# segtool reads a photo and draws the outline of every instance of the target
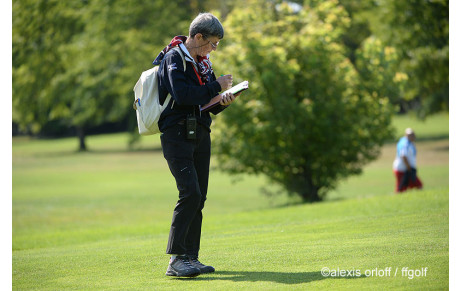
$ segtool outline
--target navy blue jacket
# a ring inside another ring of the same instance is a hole
[[[200,112],[199,106],[206,104],[221,91],[221,86],[216,80],[214,73],[211,73],[211,81],[201,86],[197,75],[194,70],[192,60],[184,53],[186,64],[186,69],[184,73],[183,61],[180,55],[177,51],[171,49],[164,57],[158,70],[160,103],[163,104],[168,94],[171,94],[172,98],[167,107],[160,116],[159,123],[159,128],[161,132],[181,121],[186,119],[187,115],[192,115],[194,111],[198,122],[209,130],[212,121],[209,112]],[[212,114],[217,114],[227,107],[219,105],[211,110]]]

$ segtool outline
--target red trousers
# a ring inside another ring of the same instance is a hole
[[[401,172],[394,170],[393,171],[396,177],[396,183],[395,192],[403,192],[407,190],[408,189],[415,188],[420,189],[424,186],[423,185],[420,179],[419,179],[417,175],[415,181],[409,179],[409,184],[401,189],[398,189],[404,176],[405,172]]]

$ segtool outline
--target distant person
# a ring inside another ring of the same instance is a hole
[[[395,174],[396,178],[396,187],[395,191],[399,193],[403,192],[411,188],[416,188],[421,189],[423,185],[419,178],[417,177],[416,162],[416,155],[415,138],[416,140],[415,132],[410,128],[405,129],[405,136],[401,137],[397,144],[396,151],[396,157],[393,163],[393,170]]]
[[[227,75],[216,78],[208,55],[217,49],[219,42],[224,36],[224,30],[219,20],[210,13],[200,13],[190,24],[188,36],[176,36],[166,48],[155,59],[154,64],[160,64],[158,73],[159,83],[160,102],[164,103],[167,95],[171,93],[171,101],[160,116],[159,124],[163,154],[175,179],[178,192],[178,200],[173,213],[166,253],[171,255],[166,275],[182,277],[193,277],[200,274],[214,272],[214,268],[203,264],[198,260],[203,216],[202,212],[207,196],[211,149],[210,128],[212,120],[208,111],[201,112],[200,106],[206,104],[221,91],[231,88],[232,84],[232,75]],[[234,101],[235,96],[229,93],[223,95],[219,105],[210,111],[214,114],[218,114]],[[185,67],[180,53],[174,49],[179,48],[185,57]]]

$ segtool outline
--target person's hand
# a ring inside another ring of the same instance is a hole
[[[236,96],[229,92],[230,93],[227,93],[223,94],[221,99],[220,104],[224,106],[228,106],[229,105],[235,100]]]
[[[226,90],[232,87],[232,81],[233,83],[232,75],[226,75],[219,77],[217,80],[218,83],[220,84],[222,91]]]

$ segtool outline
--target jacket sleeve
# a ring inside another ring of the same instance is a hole
[[[216,81],[211,82],[201,86],[202,85],[193,84],[190,80],[187,80],[186,72],[184,70],[183,61],[178,52],[173,51],[173,52],[166,55],[163,61],[161,70],[166,88],[178,105],[183,105],[187,106],[192,105],[202,105],[208,103],[213,97],[217,95],[221,89],[220,84]]]
[[[225,109],[231,105],[224,106],[219,104],[219,105],[216,106],[210,110],[208,111],[214,114],[215,115],[219,114],[221,112]],[[213,72],[212,75],[213,80],[216,80],[216,77]]]

